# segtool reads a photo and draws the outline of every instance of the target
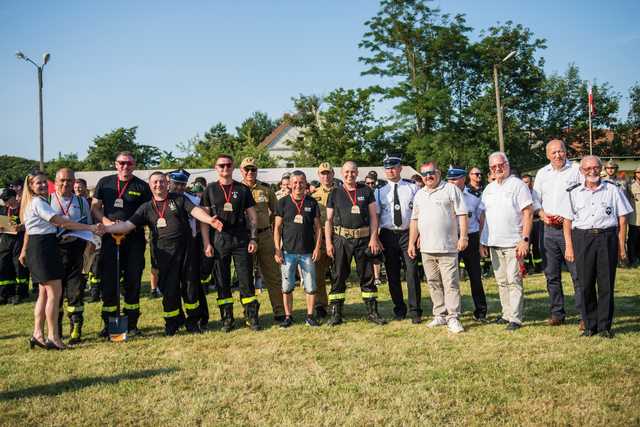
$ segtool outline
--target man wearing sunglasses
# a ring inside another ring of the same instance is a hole
[[[114,239],[108,233],[102,237],[100,274],[103,300],[102,315],[104,326],[100,336],[108,337],[108,318],[114,316],[117,309],[117,299],[121,297],[116,292],[117,281],[122,273],[124,280],[123,286],[125,299],[123,311],[128,317],[128,337],[141,334],[137,326],[140,313],[139,299],[140,295],[141,279],[145,264],[145,251],[146,241],[143,226],[139,226],[127,235],[120,246],[120,264],[121,272],[116,271],[116,247]],[[108,226],[118,222],[127,221],[141,205],[151,199],[151,192],[148,184],[133,174],[136,162],[131,152],[120,152],[115,159],[116,174],[101,178],[97,183],[91,209],[95,221]]]
[[[524,297],[522,275],[519,262],[528,255],[533,213],[533,202],[530,190],[520,179],[512,175],[507,156],[501,152],[494,152],[489,157],[489,167],[494,179],[483,191],[482,201],[485,206],[485,222],[481,234],[481,256],[486,256],[490,252],[493,270],[497,282],[502,310],[502,315],[495,323],[505,324],[508,331],[514,331],[522,327]]]
[[[468,177],[469,179],[467,188],[471,194],[475,195],[476,197],[480,197],[482,193],[483,188],[482,175],[482,171],[476,167],[472,167],[469,172]]]
[[[255,208],[257,216],[257,250],[255,254],[255,261],[266,284],[275,322],[279,323],[283,321],[285,316],[281,286],[281,275],[277,264],[274,258],[275,250],[272,227],[275,216],[277,199],[275,194],[268,185],[262,183],[257,180],[258,169],[254,158],[248,157],[242,160],[240,167],[243,178],[242,182],[250,189],[256,204]]]
[[[215,257],[218,289],[218,300],[224,332],[230,332],[234,326],[233,307],[233,299],[231,289],[231,261],[233,261],[239,282],[241,304],[243,305],[246,323],[254,332],[260,329],[258,317],[259,303],[256,297],[253,276],[253,262],[252,255],[257,251],[257,216],[255,208],[255,202],[250,189],[245,185],[233,179],[233,159],[230,155],[222,154],[216,159],[215,166],[219,181],[209,183],[203,195],[201,205],[206,208],[212,216],[216,215],[222,223],[222,230],[214,233],[212,243],[210,237],[210,225],[205,223],[200,223],[206,257]]]
[[[419,168],[426,186],[417,193],[414,199],[410,228],[408,255],[414,259],[420,251],[433,305],[433,319],[427,326],[431,328],[446,325],[451,333],[459,333],[465,331],[459,320],[461,309],[461,299],[459,284],[458,252],[465,250],[468,244],[467,211],[461,191],[455,185],[441,181],[441,173],[435,162],[427,162]],[[418,237],[420,242],[418,247]]]

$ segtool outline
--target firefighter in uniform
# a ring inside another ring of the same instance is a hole
[[[21,251],[24,238],[24,226],[20,225],[19,214],[20,205],[17,200],[17,195],[15,191],[11,189],[5,189],[0,196],[0,199],[4,202],[4,206],[0,206],[0,215],[7,216],[12,226],[4,230],[0,225],[0,304],[5,304],[9,302],[17,305],[23,299],[28,298],[28,280],[29,274],[28,269],[21,264],[18,259]]]
[[[70,337],[69,344],[80,344],[84,317],[84,295],[86,283],[86,279],[82,272],[84,261],[84,254],[87,243],[84,239],[70,235],[62,228],[58,228],[58,235],[59,247],[65,274],[62,279],[62,294],[60,302],[60,313],[63,313],[63,300],[66,299],[67,303],[66,311],[70,322]],[[74,173],[71,169],[63,168],[56,173],[55,180],[55,191],[50,196],[50,206],[56,214],[76,222],[84,224],[92,224],[89,203],[82,197],[76,196],[73,191]],[[59,333],[62,338],[62,329],[63,315],[58,316]]]
[[[317,287],[315,305],[316,316],[320,319],[326,318],[327,314],[328,299],[327,294],[326,277],[331,268],[332,262],[331,258],[327,254],[324,232],[322,237],[321,252],[319,258],[315,263],[316,273],[316,281]],[[326,211],[329,195],[335,186],[334,175],[333,169],[329,163],[325,162],[320,164],[317,171],[320,183],[316,190],[311,195],[317,202],[319,206],[321,215],[321,223],[323,227],[326,221]]]
[[[359,277],[362,296],[368,311],[367,319],[371,322],[381,325],[387,322],[378,314],[377,298],[377,288],[374,283],[373,264],[373,258],[380,255],[382,248],[378,238],[378,223],[375,198],[372,190],[364,184],[357,183],[358,169],[356,163],[348,160],[342,167],[342,173],[344,180],[343,188],[333,188],[327,203],[327,219],[325,225],[325,237],[328,257],[333,258],[336,271],[329,298],[331,306],[331,317],[329,324],[333,326],[342,323],[343,309],[346,293],[346,283],[351,270],[351,261],[355,258],[357,272]]]
[[[133,232],[129,233],[120,246],[120,264],[121,272],[116,271],[116,245],[114,239],[109,235],[104,235],[102,239],[101,254],[101,269],[99,275],[101,279],[103,304],[102,309],[102,317],[105,325],[100,334],[103,338],[108,336],[107,326],[109,317],[114,315],[117,308],[117,300],[120,296],[116,294],[116,288],[118,277],[123,274],[123,281],[125,301],[123,311],[128,317],[128,336],[135,336],[140,334],[137,324],[140,313],[140,307],[139,303],[141,280],[145,262],[145,251],[146,241],[143,227],[139,227]],[[144,203],[152,199],[148,184],[132,174],[135,168],[135,160],[132,154],[128,152],[121,152],[116,157],[115,165],[117,173],[100,179],[97,184],[92,205],[92,213],[96,222],[101,222],[105,225],[111,225],[120,221],[125,221]]]
[[[257,216],[257,250],[255,254],[255,261],[266,284],[275,322],[282,322],[285,316],[282,293],[281,276],[278,266],[274,259],[275,251],[272,228],[271,226],[275,216],[277,199],[274,193],[269,186],[257,181],[258,169],[254,158],[249,157],[242,160],[240,167],[243,178],[242,183],[250,189],[255,202],[255,209]]]
[[[86,276],[86,280],[89,288],[89,294],[91,303],[100,301],[100,279],[99,277],[100,249],[96,247],[93,243],[88,242],[84,255],[85,261],[83,268],[83,272]],[[91,206],[93,198],[89,195],[87,188],[87,183],[85,179],[80,178],[76,178],[73,189],[76,196],[85,198],[90,206]]]
[[[192,203],[190,199],[182,194],[169,193],[166,174],[154,171],[149,178],[149,185],[153,194],[152,199],[141,205],[127,221],[111,225],[105,227],[105,232],[115,234],[131,232],[145,225],[150,226],[151,240],[159,271],[159,287],[163,296],[163,307],[165,323],[165,335],[173,336],[184,323],[189,333],[201,333],[199,322],[201,312],[199,308],[198,291],[199,281],[189,279],[189,253],[193,236],[189,221],[189,215],[206,224],[218,227],[219,223],[202,209]],[[184,312],[181,302],[181,296],[184,301]]]
[[[568,188],[569,196],[559,211],[563,219],[563,231],[566,243],[565,256],[568,262],[575,262],[583,300],[582,317],[586,322],[582,336],[592,336],[597,334],[604,338],[613,338],[611,330],[614,310],[614,287],[617,263],[626,259],[625,240],[627,221],[626,215],[630,213],[632,209],[625,195],[615,183],[600,177],[603,162],[596,156],[586,156],[581,160],[580,169],[586,180],[581,184],[576,184]]]
[[[234,322],[233,311],[233,299],[231,289],[231,261],[233,260],[239,282],[240,295],[246,322],[253,331],[259,330],[259,303],[255,295],[252,254],[257,250],[257,216],[253,197],[248,187],[232,179],[233,167],[233,158],[228,155],[220,155],[216,160],[215,167],[220,180],[208,184],[200,204],[223,223],[222,230],[214,233],[213,243],[210,239],[208,223],[201,223],[201,229],[206,256],[215,258],[216,265],[214,269],[217,275],[218,301],[222,322],[222,331],[227,332],[232,330]]]

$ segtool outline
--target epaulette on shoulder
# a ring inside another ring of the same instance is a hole
[[[581,185],[580,183],[575,183],[573,184],[566,189],[567,193],[568,192],[574,191],[573,190]]]
[[[402,178],[401,180],[404,182],[411,184],[415,184],[415,181],[414,181],[410,179]]]
[[[609,179],[602,179],[602,181],[615,186],[618,187],[622,186],[621,185],[620,183],[613,181]]]

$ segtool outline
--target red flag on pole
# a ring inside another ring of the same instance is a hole
[[[593,93],[591,84],[589,82],[588,91],[588,98],[589,112],[590,116],[594,116],[596,115],[596,111],[593,97]]]

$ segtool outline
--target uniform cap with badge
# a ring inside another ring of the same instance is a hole
[[[402,160],[400,156],[399,155],[391,154],[387,154],[383,160],[383,167],[386,169],[392,168],[400,165]]]
[[[446,177],[449,180],[454,180],[465,177],[466,173],[465,169],[459,168],[454,168],[452,167],[448,169]]]
[[[321,162],[318,168],[318,173],[329,172],[333,172],[333,169],[330,164],[331,163],[325,162],[322,163]]]
[[[256,160],[252,157],[247,157],[243,159],[240,166],[241,169],[244,169],[248,167],[257,169],[257,167]]]
[[[187,184],[190,176],[190,173],[183,169],[178,169],[180,170],[175,170],[168,173],[169,177],[170,180],[175,182]]]

